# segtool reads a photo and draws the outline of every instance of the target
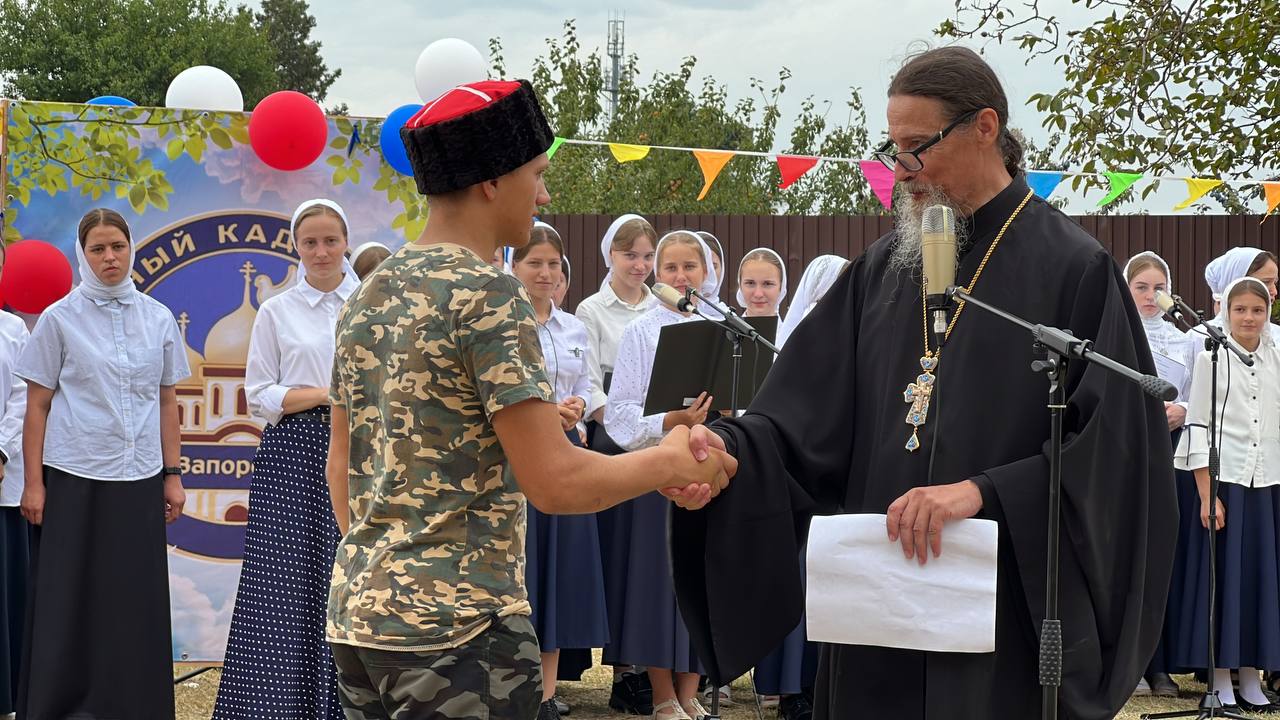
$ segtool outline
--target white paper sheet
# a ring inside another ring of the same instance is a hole
[[[1172,358],[1157,352],[1153,352],[1153,357],[1157,370],[1158,376],[1180,389],[1183,387],[1188,370],[1186,366],[1180,362]]]
[[[995,521],[969,519],[947,523],[943,529],[941,557],[930,556],[925,567],[904,557],[900,542],[891,543],[887,537],[885,515],[872,514],[813,517],[810,527],[807,556],[807,629],[809,639],[814,641],[944,652],[985,653],[995,650],[996,581],[998,533]]]

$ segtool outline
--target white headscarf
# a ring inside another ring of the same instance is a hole
[[[1204,273],[1205,279],[1213,295],[1213,299],[1220,302],[1225,296],[1227,286],[1234,281],[1247,275],[1249,267],[1263,251],[1259,248],[1247,247],[1234,247],[1212,261],[1206,267]]]
[[[722,244],[715,235],[707,231],[697,231],[696,233],[702,240],[708,244],[709,250],[712,242],[715,246],[712,252],[716,257],[720,259],[723,267],[724,261],[724,253]],[[717,278],[717,282],[714,293],[718,296],[723,285],[724,277],[722,276]]]
[[[1166,292],[1172,295],[1174,291],[1170,269],[1166,262],[1156,253],[1149,251],[1144,251],[1130,258],[1124,267],[1122,273],[1127,286],[1130,280],[1129,270],[1135,262],[1145,258],[1153,259],[1163,269],[1166,279]],[[1172,327],[1163,318],[1163,313],[1157,313],[1151,317],[1140,317],[1149,338],[1155,333],[1163,333],[1165,327]]]
[[[1267,297],[1268,312],[1271,306],[1269,291],[1263,282],[1253,277],[1245,276],[1230,282],[1223,290],[1220,310],[1216,320],[1219,326],[1229,332],[1230,328],[1229,318],[1230,308],[1227,299],[1230,295],[1232,288],[1237,284],[1250,282],[1255,283],[1262,289],[1263,295]],[[1263,323],[1261,334],[1261,343],[1272,344],[1272,324],[1269,317]]]
[[[795,294],[784,318],[778,328],[776,344],[780,349],[802,320],[834,284],[849,261],[837,255],[822,255],[811,261],[802,274]]]
[[[372,248],[380,248],[390,253],[391,249],[387,246],[377,241],[367,241],[354,250],[351,254],[349,260],[352,266],[364,252]]]
[[[625,223],[634,220],[645,220],[642,216],[635,214],[624,214],[615,219],[608,228],[602,238],[600,247],[604,263],[609,270],[603,280],[600,289],[604,289],[610,282],[612,278],[612,268],[611,249],[614,238]]]
[[[350,226],[344,211],[336,202],[321,197],[303,202],[299,205],[293,214],[290,224],[291,235],[294,239],[295,251],[297,251],[296,231],[299,218],[306,210],[316,206],[324,206],[334,211],[341,219],[350,243]],[[360,284],[360,278],[355,272],[350,260],[343,256],[342,261],[342,266],[345,276],[356,283]],[[299,260],[298,266],[297,283],[303,282],[307,275],[307,267]]]
[[[122,280],[112,285],[108,285],[102,282],[94,272],[88,262],[78,237],[75,242],[75,248],[80,276],[79,288],[83,294],[92,299],[105,301],[109,300],[130,301],[138,291],[132,277],[132,270],[136,257],[136,247],[132,239],[132,232],[125,233],[129,236],[130,253],[125,274]]]
[[[711,251],[706,243],[695,231],[678,230],[667,233],[659,241],[655,250],[655,269],[657,268],[663,245],[674,236],[682,234],[690,235],[697,240],[702,253],[704,266],[706,270],[705,278],[697,290],[704,296],[714,299],[715,289],[720,285],[711,258]]]
[[[769,248],[760,247],[752,250],[745,254],[739,265],[737,278],[739,287],[736,292],[736,299],[738,306],[747,309],[748,304],[741,290],[741,280],[742,268],[748,258],[758,252],[764,252],[771,255],[776,259],[781,271],[781,287],[777,302],[780,307],[782,301],[787,295],[788,284],[787,279],[786,264],[777,252]]]

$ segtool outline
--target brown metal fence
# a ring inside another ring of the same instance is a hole
[[[1280,254],[1280,216],[1260,224],[1260,215],[1173,216],[1133,215],[1125,216],[1082,216],[1074,218],[1121,262],[1145,249],[1159,253],[1171,266],[1175,289],[1196,308],[1207,309],[1212,305],[1203,278],[1203,268],[1213,258],[1234,246],[1249,245]],[[892,228],[892,218],[885,216],[754,216],[732,215],[665,215],[648,217],[660,235],[675,228],[711,231],[725,245],[725,268],[734,268],[746,252],[758,247],[771,247],[786,260],[790,282],[795,285],[808,261],[821,254],[836,254],[851,259]],[[571,309],[584,297],[596,291],[606,271],[598,245],[614,215],[546,215],[540,218],[557,229],[565,241],[574,279],[565,304]],[[733,281],[722,286],[722,300],[732,301]]]

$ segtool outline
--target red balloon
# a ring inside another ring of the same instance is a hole
[[[264,163],[278,170],[292,171],[307,167],[323,153],[328,139],[328,122],[323,110],[309,96],[293,91],[278,91],[261,100],[252,112],[248,127],[251,145],[257,155]]]
[[[72,269],[65,255],[56,247],[43,241],[27,239],[8,246],[3,271],[0,275],[0,293],[11,307],[20,312],[29,313],[39,313],[66,295],[72,287]]]

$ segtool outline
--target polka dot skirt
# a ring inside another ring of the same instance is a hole
[[[343,716],[338,699],[334,661],[325,639],[326,607],[334,557],[339,536],[329,497],[325,471],[328,442],[328,426],[316,421],[286,418],[281,424],[267,428],[255,457],[255,470],[250,484],[249,511],[243,562],[221,682],[213,716],[214,720],[341,720]]]

